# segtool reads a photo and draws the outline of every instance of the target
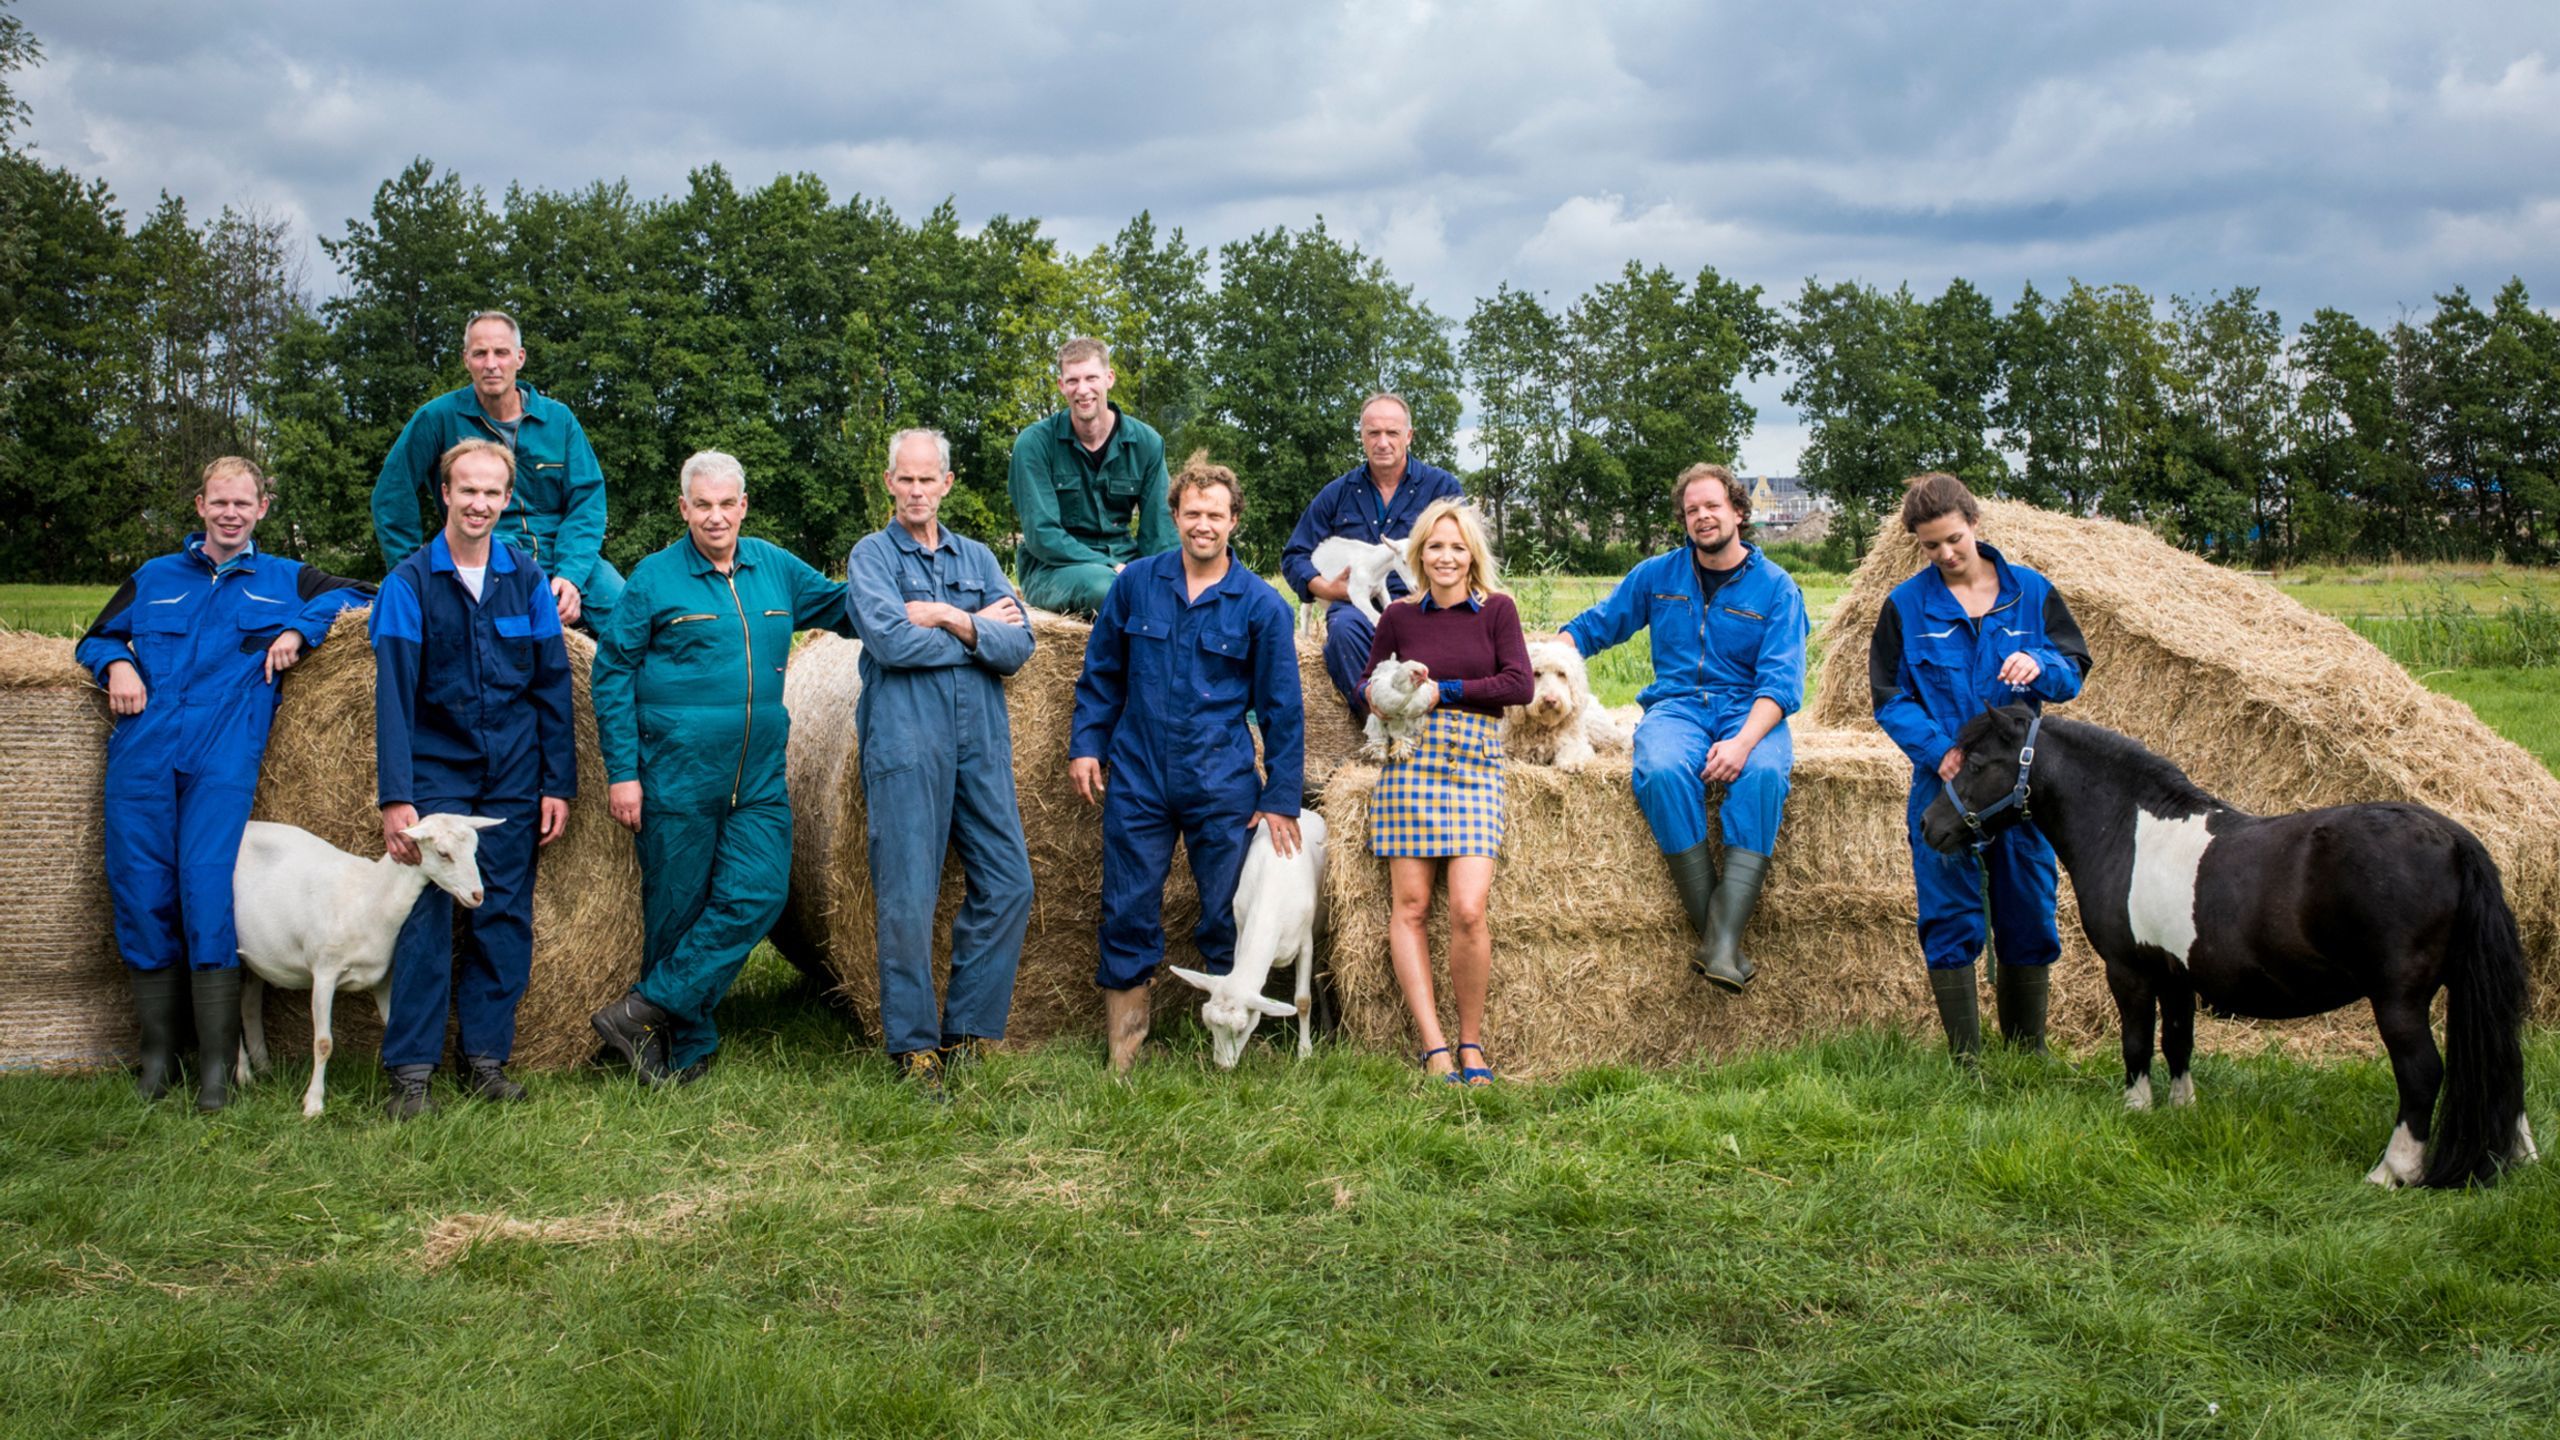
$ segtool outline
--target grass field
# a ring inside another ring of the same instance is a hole
[[[1177,1033],[1124,1089],[1104,1081],[1099,1044],[1061,1044],[969,1073],[947,1110],[917,1104],[767,957],[723,1012],[731,1048],[709,1083],[646,1095],[599,1073],[545,1079],[521,1111],[466,1105],[398,1130],[378,1123],[379,1077],[342,1065],[330,1115],[303,1122],[288,1073],[214,1120],[134,1103],[124,1080],[9,1081],[0,1126],[0,1429],[7,1435],[1471,1435],[2548,1435],[2560,1384],[2560,1168],[2537,1166],[2482,1194],[2380,1193],[2359,1180],[2384,1142],[2392,1087],[2379,1064],[2307,1065],[2276,1055],[2203,1057],[2195,1109],[2125,1114],[2111,1057],[2042,1062],[2001,1054],[1970,1078],[1925,1044],[1873,1034],[1669,1074],[1593,1069],[1561,1083],[1457,1093],[1388,1061],[1327,1050],[1303,1067],[1260,1045],[1232,1076],[1211,1070],[1199,1032]],[[2560,1043],[2531,1048],[2533,1094],[2560,1084]]]

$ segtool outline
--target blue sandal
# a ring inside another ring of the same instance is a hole
[[[1428,1076],[1428,1061],[1434,1056],[1450,1054],[1450,1048],[1445,1045],[1418,1053],[1417,1062]],[[1465,1083],[1454,1069],[1438,1077],[1453,1085]]]
[[[1495,1078],[1495,1072],[1488,1066],[1462,1066],[1452,1078],[1455,1082],[1471,1086],[1491,1084]],[[1457,1049],[1461,1052],[1474,1049],[1483,1058],[1483,1047],[1475,1042],[1461,1042]]]

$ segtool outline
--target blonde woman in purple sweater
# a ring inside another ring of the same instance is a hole
[[[1496,568],[1477,510],[1459,499],[1442,499],[1423,511],[1406,540],[1408,561],[1425,583],[1424,593],[1390,605],[1381,615],[1367,664],[1370,671],[1390,655],[1424,664],[1436,686],[1424,729],[1406,756],[1388,761],[1374,792],[1369,816],[1372,852],[1390,861],[1393,909],[1390,932],[1391,965],[1415,1025],[1423,1068],[1454,1083],[1485,1084],[1494,1078],[1481,1043],[1492,949],[1486,909],[1504,828],[1503,710],[1530,700],[1534,681],[1515,604],[1496,586]],[[1460,1026],[1454,1057],[1442,1029],[1433,986],[1427,929],[1434,887],[1446,870],[1450,931],[1448,969]]]

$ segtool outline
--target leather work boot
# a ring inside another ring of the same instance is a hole
[[[1709,921],[1718,878],[1710,843],[1703,841],[1689,849],[1666,856],[1675,888],[1699,942],[1690,967],[1700,977],[1709,977],[1707,963],[1710,954]],[[1747,983],[1754,972],[1748,958],[1737,957],[1743,981]]]
[[[1125,1077],[1133,1067],[1140,1047],[1148,1032],[1150,1017],[1150,986],[1143,983],[1125,990],[1105,990],[1107,1032],[1111,1068],[1116,1075]]]
[[[1975,969],[1971,964],[1960,967],[1931,968],[1926,971],[1950,1052],[1956,1059],[1969,1065],[1977,1060],[1981,1046]]]
[[[128,970],[139,1029],[139,1068],[135,1082],[137,1094],[148,1102],[162,1098],[178,1078],[179,1031],[189,1005],[188,971],[182,961],[157,970]]]
[[[196,971],[188,976],[198,1041],[197,1077],[198,1083],[197,1109],[201,1113],[214,1113],[226,1107],[231,1096],[231,1080],[241,1041],[241,971],[236,967]]]
[[[473,1055],[468,1058],[469,1076],[465,1083],[469,1093],[480,1099],[501,1102],[522,1102],[529,1098],[526,1087],[504,1074],[503,1062],[486,1056]]]
[[[1739,942],[1765,882],[1769,856],[1729,847],[1725,852],[1722,872],[1710,906],[1706,945],[1702,946],[1701,971],[1709,982],[1729,992],[1739,993],[1752,978],[1755,971],[1741,955]]]
[[[590,1016],[590,1024],[607,1046],[619,1054],[643,1082],[653,1086],[667,1084],[671,1079],[663,1028],[670,1016],[663,1009],[641,998],[634,989]]]
[[[2045,1028],[2049,1000],[2051,965],[2023,966],[1996,964],[1994,975],[1995,1004],[1998,1027],[2003,1041],[2012,1047],[2036,1054],[2046,1053]]]
[[[438,1108],[429,1092],[429,1083],[435,1067],[429,1065],[407,1065],[388,1068],[387,1073],[391,1083],[391,1093],[386,1103],[386,1115],[391,1121],[404,1122],[435,1112]]]
[[[943,1065],[938,1051],[927,1049],[901,1053],[893,1058],[898,1068],[899,1078],[919,1101],[936,1104],[948,1101]]]

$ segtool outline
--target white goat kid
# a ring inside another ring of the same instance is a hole
[[[326,1065],[333,1049],[331,1011],[338,990],[369,991],[387,1029],[391,1012],[386,982],[397,938],[424,887],[433,882],[467,909],[479,906],[485,896],[476,861],[478,831],[503,822],[494,818],[441,814],[426,816],[402,832],[418,845],[422,863],[404,866],[388,856],[366,861],[296,826],[252,821],[245,829],[235,873],[235,926],[245,969],[241,993],[243,1049],[235,1070],[242,1083],[269,1062],[263,1029],[264,990],[269,985],[312,992],[313,1070],[302,1113],[313,1118],[323,1113]]]
[[[1233,967],[1225,977],[1173,966],[1173,975],[1208,993],[1199,1012],[1212,1037],[1214,1058],[1221,1069],[1233,1069],[1262,1016],[1298,1017],[1298,1055],[1303,1059],[1311,1054],[1312,966],[1326,833],[1323,817],[1309,810],[1299,816],[1300,848],[1286,859],[1274,852],[1267,825],[1257,827],[1243,862],[1234,899],[1237,934]],[[1265,998],[1263,990],[1272,966],[1285,957],[1295,966],[1295,1005]]]
[[[1387,542],[1365,542],[1349,536],[1335,536],[1320,543],[1313,552],[1312,563],[1317,574],[1328,578],[1349,570],[1349,600],[1374,626],[1392,597],[1386,581],[1391,573],[1403,578],[1408,593],[1418,593],[1422,586],[1407,561],[1403,545]]]
[[[1413,738],[1420,733],[1437,698],[1436,684],[1428,678],[1427,667],[1420,662],[1403,661],[1391,653],[1374,668],[1365,689],[1369,712],[1364,727],[1364,757],[1371,759],[1401,759],[1411,751]]]

